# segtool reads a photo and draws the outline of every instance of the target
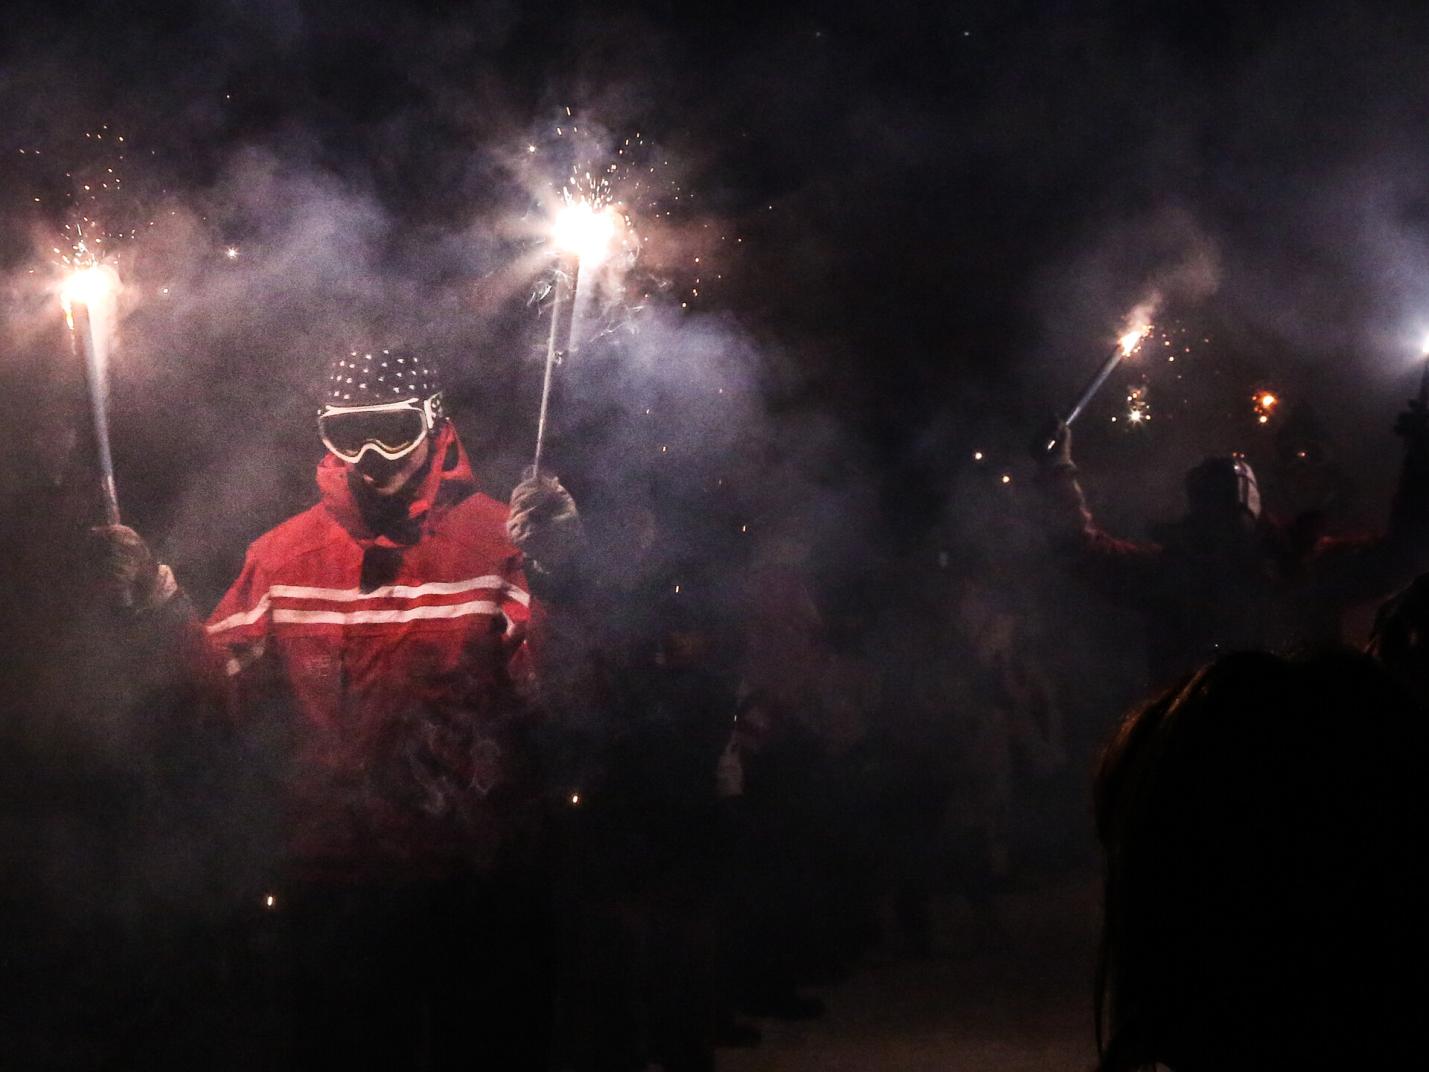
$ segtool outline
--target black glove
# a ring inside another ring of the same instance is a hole
[[[132,528],[122,525],[109,525],[91,528],[90,535],[95,573],[101,599],[115,609],[135,613],[151,610],[168,601],[177,592],[177,585],[169,568],[158,563],[143,538]]]
[[[1029,446],[1033,459],[1039,466],[1051,469],[1066,468],[1074,468],[1071,453],[1071,428],[1059,418],[1053,417],[1042,426]]]
[[[581,520],[573,498],[554,476],[528,476],[513,489],[507,526],[508,537],[528,558],[533,559],[546,569],[558,568],[573,557],[583,541]]]

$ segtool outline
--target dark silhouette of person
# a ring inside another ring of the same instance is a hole
[[[1228,655],[1190,676],[1123,722],[1106,751],[1096,781],[1096,819],[1105,858],[1104,932],[1097,996],[1099,1072],[1125,1072],[1162,1063],[1177,1072],[1250,1068],[1357,1068],[1405,1056],[1417,1048],[1424,999],[1425,921],[1419,875],[1426,848],[1426,763],[1429,728],[1422,711],[1383,669],[1364,654],[1332,652],[1298,660],[1255,652]]]
[[[1414,402],[1395,426],[1407,444],[1405,458],[1386,529],[1379,535],[1334,539],[1322,536],[1319,519],[1311,515],[1307,526],[1272,518],[1263,510],[1256,474],[1240,455],[1210,456],[1185,474],[1187,511],[1180,520],[1152,527],[1149,541],[1113,537],[1098,526],[1084,498],[1071,455],[1069,428],[1061,424],[1034,442],[1046,526],[1054,547],[1106,597],[1145,615],[1149,684],[1160,688],[1212,657],[1237,650],[1288,650],[1299,644],[1322,645],[1339,641],[1342,614],[1351,606],[1389,593],[1422,569],[1429,546],[1429,414]]]

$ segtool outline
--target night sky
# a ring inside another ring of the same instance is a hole
[[[567,124],[607,154],[639,131],[641,162],[657,165],[664,221],[650,220],[641,334],[564,377],[558,453],[578,490],[615,457],[621,476],[668,487],[713,480],[725,457],[744,497],[726,512],[761,517],[788,492],[813,524],[852,511],[880,550],[906,548],[1012,475],[1011,496],[1028,468],[1024,446],[1040,420],[1065,404],[1113,341],[1129,308],[1160,287],[1159,331],[1079,425],[1078,449],[1096,503],[1123,529],[1178,511],[1180,472],[1205,452],[1238,449],[1265,460],[1276,424],[1257,425],[1249,398],[1262,387],[1314,406],[1363,492],[1346,525],[1379,519],[1393,472],[1392,414],[1417,384],[1416,355],[1429,320],[1428,12],[1380,4],[1062,3],[793,5],[268,3],[34,5],[14,8],[0,42],[0,115],[4,115],[0,263],[7,289],[6,383],[43,380],[54,333],[52,240],[72,209],[77,180],[105,167],[125,135],[124,190],[102,209],[137,230],[121,248],[129,296],[114,373],[116,451],[131,516],[211,586],[233,571],[234,550],[302,501],[317,452],[302,386],[340,339],[398,332],[444,355],[466,434],[494,486],[515,480],[533,430],[543,326],[519,269],[531,248],[518,225],[562,177]],[[1118,420],[1128,385],[1145,382],[1153,420],[1134,431]],[[685,457],[678,479],[650,475],[660,444]],[[635,432],[645,407],[672,417]],[[695,255],[707,276],[692,299]]]

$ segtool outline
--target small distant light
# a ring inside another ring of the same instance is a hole
[[[741,533],[748,533],[748,525],[743,523],[740,527]]]
[[[1012,481],[1012,475],[1005,473],[1001,477],[1001,483],[1008,486]]]
[[[266,908],[271,909],[276,908],[276,898],[274,894],[270,893],[264,896],[264,904]]]
[[[569,798],[571,806],[579,806],[581,798],[579,793],[572,793]]]
[[[681,590],[681,584],[674,584],[673,590],[675,594],[679,594]]]
[[[973,452],[973,460],[976,462],[980,462],[984,460],[984,455],[982,451],[978,450]]]

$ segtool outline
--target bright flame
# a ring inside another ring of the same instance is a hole
[[[1136,326],[1124,333],[1118,341],[1124,356],[1129,356],[1136,348],[1139,343],[1151,331],[1151,325],[1147,323]]]
[[[101,265],[94,265],[73,271],[65,280],[60,291],[61,304],[68,315],[75,304],[83,304],[89,307],[99,305],[112,298],[119,288],[118,276],[111,268]]]
[[[1266,392],[1261,395],[1259,400],[1260,404],[1263,408],[1270,409],[1278,404],[1278,398],[1272,393]]]
[[[616,222],[612,208],[595,209],[586,199],[567,203],[557,215],[554,226],[554,240],[561,249],[578,257],[584,266],[597,266],[609,256],[616,233]]]

